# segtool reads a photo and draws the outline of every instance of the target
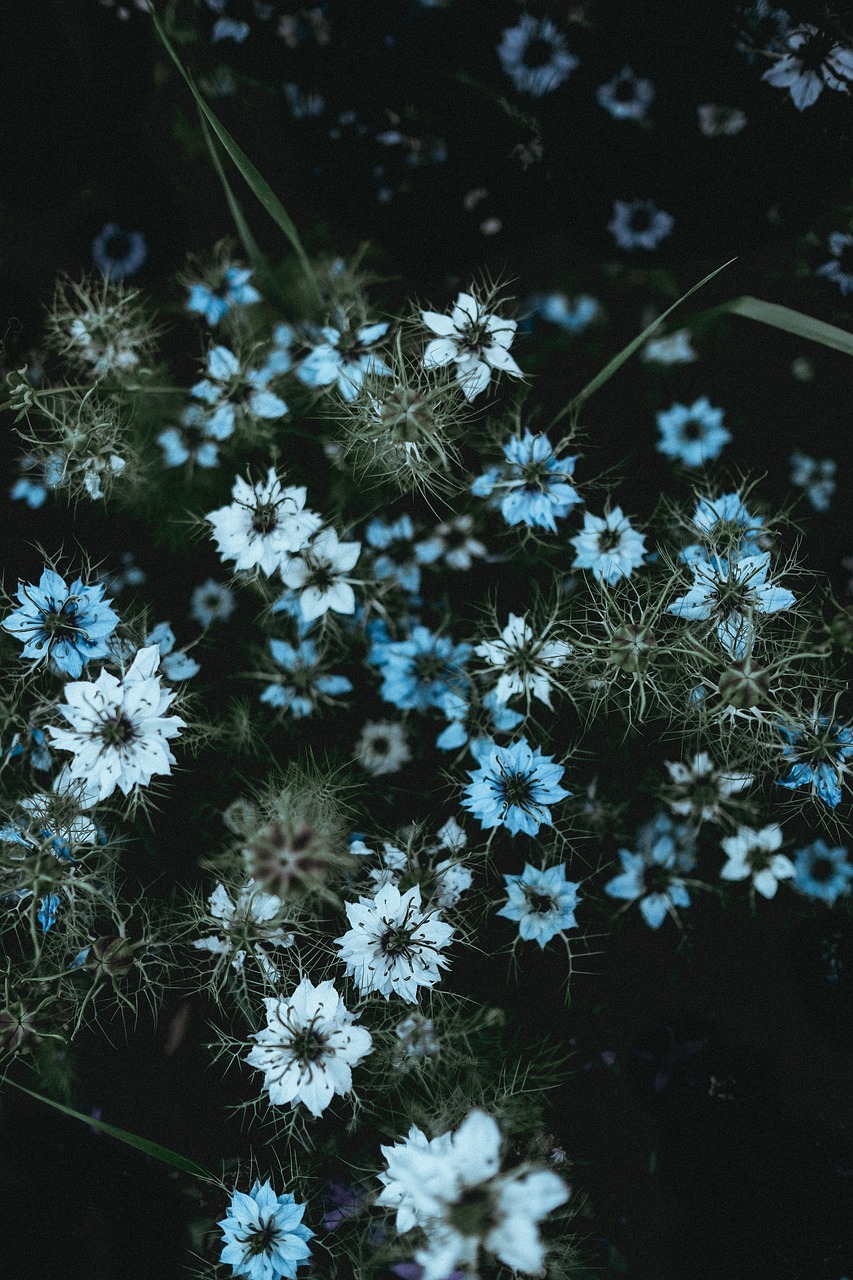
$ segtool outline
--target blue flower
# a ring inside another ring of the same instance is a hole
[[[555,292],[547,295],[536,295],[529,300],[533,307],[536,315],[566,331],[575,334],[583,332],[601,313],[601,305],[592,295],[582,294],[575,297],[570,301],[563,292]]]
[[[145,263],[147,256],[147,243],[144,234],[138,231],[124,232],[116,222],[108,222],[92,241],[91,251],[94,263],[105,277],[109,277],[114,280],[121,280],[136,273]]]
[[[305,638],[296,647],[276,637],[269,640],[270,652],[276,663],[286,672],[289,679],[269,684],[260,695],[261,701],[278,709],[288,710],[296,720],[311,714],[319,698],[327,699],[352,691],[352,684],[348,678],[338,675],[325,675],[320,673],[321,661],[315,643]]]
[[[509,733],[523,723],[525,716],[521,713],[510,709],[508,705],[498,701],[497,692],[494,688],[482,700],[482,710],[486,712],[491,723],[486,732],[477,711],[481,709],[472,706],[466,699],[458,694],[449,694],[443,702],[442,709],[449,722],[436,740],[436,747],[440,750],[454,750],[468,744],[471,752],[478,761],[493,745],[492,734],[497,733]]]
[[[373,569],[376,580],[394,579],[406,592],[415,593],[420,589],[421,570],[413,543],[414,527],[409,515],[405,514],[389,523],[377,517],[369,521],[365,529],[365,538],[369,546],[382,553],[375,556]]]
[[[532,836],[537,833],[541,825],[552,825],[550,810],[547,806],[570,795],[559,783],[564,773],[563,766],[554,763],[552,757],[543,755],[538,749],[532,749],[524,737],[508,747],[493,746],[481,759],[481,767],[475,771],[468,771],[472,781],[466,786],[462,806],[479,818],[484,830],[503,825],[513,836],[520,831]]]
[[[218,1224],[222,1229],[225,1243],[219,1261],[232,1267],[234,1275],[253,1280],[294,1280],[297,1268],[308,1260],[310,1252],[307,1242],[315,1234],[301,1222],[306,1206],[297,1204],[291,1192],[276,1196],[268,1180],[262,1185],[257,1180],[248,1194],[234,1190],[227,1214]]]
[[[237,20],[226,17],[221,17],[215,22],[211,35],[211,44],[227,39],[232,39],[238,44],[243,43],[250,33],[250,27],[248,23],[242,20]]]
[[[261,301],[261,295],[249,282],[253,272],[249,269],[232,266],[226,269],[219,284],[214,286],[198,283],[189,286],[189,297],[186,308],[191,312],[202,315],[211,326],[216,326],[219,322],[232,308],[244,306]]]
[[[731,492],[712,499],[703,497],[698,501],[691,523],[705,544],[716,546],[722,543],[732,549],[735,559],[762,554],[762,548],[758,539],[763,526],[763,518],[750,513],[739,492]],[[688,563],[697,560],[711,560],[705,545],[691,544],[681,551],[680,558]]]
[[[103,597],[104,585],[84,586],[80,578],[69,585],[53,571],[45,567],[38,586],[20,583],[16,594],[21,607],[13,611],[1,624],[4,629],[25,642],[22,657],[38,661],[47,658],[56,669],[76,679],[80,676],[86,663],[92,659],[106,657],[109,653],[108,641],[120,619]]]
[[[574,487],[568,483],[574,472],[576,457],[557,458],[547,437],[526,431],[523,436],[515,436],[502,447],[506,462],[500,466],[491,467],[473,482],[471,490],[475,496],[492,498],[494,504],[498,505],[506,522],[511,525],[523,523],[531,527],[542,527],[556,533],[555,518],[565,516],[580,499]]]
[[[853,754],[853,729],[825,716],[819,716],[813,727],[805,726],[792,729],[783,726],[781,732],[787,743],[783,753],[786,758],[796,761],[787,777],[776,779],[779,785],[792,789],[806,786],[830,807],[835,808],[842,799],[842,779],[847,770],[846,762]]]
[[[835,283],[845,298],[853,292],[853,235],[833,231],[829,237],[829,245],[832,256],[831,260],[816,269],[815,274]]]
[[[690,407],[676,402],[669,410],[657,414],[657,423],[661,436],[656,450],[673,459],[680,459],[687,467],[697,467],[718,457],[724,445],[732,439],[731,434],[722,424],[723,410],[712,406],[706,397],[700,397]]]
[[[549,16],[537,17],[524,12],[515,26],[503,30],[501,40],[496,50],[503,69],[519,92],[539,97],[558,88],[578,65],[578,59],[567,49],[565,37]]]
[[[188,405],[181,414],[181,428],[169,427],[158,434],[157,440],[164,452],[164,465],[168,468],[180,466],[191,460],[200,467],[207,469],[217,466],[219,460],[217,443],[209,437],[208,424],[210,420],[199,405]]]
[[[52,926],[56,920],[61,900],[59,894],[51,893],[41,900],[40,908],[37,914],[37,918],[45,934]]]
[[[443,707],[448,694],[461,692],[468,686],[464,666],[471,654],[471,645],[464,643],[455,645],[450,637],[432,634],[424,625],[414,625],[410,639],[401,641],[374,641],[368,660],[380,667],[383,677],[381,696],[399,708],[424,711],[431,707]]]
[[[849,862],[847,849],[843,847],[830,848],[823,839],[817,839],[810,844],[795,851],[793,855],[796,872],[790,883],[803,894],[822,900],[832,906],[840,895],[850,893],[853,878],[853,865]]]
[[[519,923],[519,935],[524,941],[533,940],[542,948],[555,936],[564,930],[576,926],[575,908],[578,903],[578,884],[566,881],[566,868],[563,864],[540,871],[528,863],[521,875],[504,875],[508,898],[507,902],[496,914]]]
[[[652,200],[634,200],[629,202],[616,199],[613,204],[613,217],[607,227],[621,249],[629,251],[639,248],[654,250],[662,240],[672,232],[675,224],[672,215],[659,209]]]
[[[645,119],[648,108],[656,96],[653,83],[648,79],[638,77],[630,67],[624,66],[611,80],[599,86],[596,92],[596,100],[613,118],[640,121]]]
[[[691,871],[694,862],[693,837],[687,827],[674,824],[668,815],[661,813],[651,822],[642,826],[637,835],[638,851],[618,850],[622,871],[604,886],[604,892],[614,898],[629,901],[639,901],[639,909],[649,927],[658,929],[668,913],[679,907],[689,907],[691,899],[680,873]]]
[[[354,333],[347,329],[341,330],[331,327],[324,327],[319,331],[325,341],[317,346],[305,357],[297,371],[297,377],[307,386],[314,388],[331,386],[336,383],[339,391],[345,400],[352,401],[356,396],[366,376],[391,376],[391,371],[380,357],[369,349],[386,335],[389,326],[386,321],[360,327]]]
[[[10,760],[26,756],[28,749],[30,756],[30,763],[32,767],[42,772],[49,772],[52,767],[52,758],[46,743],[46,735],[42,729],[32,728],[23,736],[30,741],[26,746],[20,733],[15,734],[11,745],[6,753],[6,759]]]
[[[218,441],[225,440],[233,434],[238,412],[257,419],[274,420],[281,418],[288,412],[288,407],[282,399],[269,391],[268,384],[274,375],[270,367],[243,371],[236,356],[226,347],[218,344],[209,351],[207,365],[208,377],[191,387],[191,394],[209,406],[204,431],[207,436]]]

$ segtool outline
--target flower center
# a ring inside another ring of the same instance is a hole
[[[305,1065],[317,1062],[325,1055],[325,1038],[312,1027],[298,1029],[291,1039],[289,1047],[292,1055],[299,1063]]]
[[[613,551],[620,545],[622,536],[620,531],[612,529],[608,529],[601,532],[598,537],[598,549],[600,553],[608,553]]]
[[[254,1257],[267,1252],[276,1239],[278,1234],[277,1228],[273,1220],[265,1222],[261,1218],[261,1224],[258,1230],[239,1240],[245,1247],[246,1255]]]
[[[258,503],[255,508],[252,521],[252,528],[257,534],[267,535],[275,528],[278,522],[278,509],[275,503],[268,501]]]
[[[413,955],[413,949],[411,944],[412,936],[412,930],[397,926],[389,928],[380,938],[379,943],[382,953],[393,958]]]
[[[528,43],[523,54],[524,65],[531,68],[537,68],[545,66],[551,61],[554,51],[552,44],[542,36],[536,36]]]
[[[461,1236],[484,1236],[489,1228],[497,1224],[497,1217],[493,1197],[488,1186],[476,1186],[465,1190],[460,1198],[449,1212],[449,1223]]]
[[[100,735],[105,747],[117,748],[129,744],[137,735],[136,727],[127,715],[121,712],[117,715],[102,721]]]
[[[531,782],[529,777],[522,773],[505,774],[502,778],[502,788],[506,807],[525,807],[531,802]]]
[[[551,912],[555,906],[553,899],[549,896],[528,889],[526,892],[526,898],[529,906],[532,911],[538,914],[546,914]]]

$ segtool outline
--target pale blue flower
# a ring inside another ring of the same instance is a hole
[[[223,40],[230,39],[239,44],[244,42],[250,32],[250,25],[245,21],[232,19],[226,16],[218,19],[214,24],[211,35],[211,43],[217,43]]]
[[[517,91],[539,97],[558,88],[578,65],[578,59],[566,48],[566,38],[550,17],[544,16],[540,18],[524,12],[515,26],[504,29],[497,53],[504,72],[508,75]]]
[[[232,266],[225,269],[220,283],[214,287],[200,282],[189,286],[189,298],[186,305],[190,312],[202,315],[211,326],[216,326],[223,317],[234,308],[244,306],[261,301],[261,295],[249,282],[253,272],[249,269]]]
[[[479,819],[484,830],[502,825],[513,835],[522,832],[533,837],[542,825],[553,826],[549,805],[571,795],[559,784],[565,769],[537,749],[532,749],[524,737],[504,748],[494,744],[480,759],[481,767],[475,771],[468,771],[471,781],[465,788],[462,806]]]
[[[776,60],[762,76],[762,80],[776,87],[788,89],[794,105],[801,111],[814,104],[825,87],[848,94],[853,80],[853,49],[842,44],[828,33],[809,23],[803,23],[792,30],[785,41],[787,52]]]
[[[38,921],[41,925],[42,931],[46,933],[56,921],[61,900],[59,895],[55,893],[51,893],[41,900],[40,906],[37,916]]]
[[[829,237],[829,246],[832,257],[830,261],[817,268],[815,274],[831,281],[838,287],[842,295],[846,297],[853,292],[853,235],[833,231]]]
[[[16,594],[21,606],[6,617],[0,625],[8,632],[25,642],[21,657],[37,661],[48,659],[57,670],[75,679],[81,675],[84,665],[92,659],[106,657],[110,651],[108,641],[120,620],[104,596],[103,584],[85,586],[79,577],[69,586],[55,571],[45,568],[37,586],[20,583]]]
[[[277,638],[270,638],[269,645],[271,655],[286,676],[266,686],[260,696],[261,701],[277,709],[286,710],[297,720],[311,714],[319,701],[339,696],[352,691],[351,680],[341,675],[322,674],[322,660],[314,643],[306,638],[295,646]]]
[[[432,634],[424,625],[414,625],[409,639],[398,641],[373,641],[368,661],[380,667],[384,679],[379,692],[383,698],[400,708],[424,711],[431,707],[442,707],[449,693],[463,693],[468,683],[464,667],[471,654],[471,646],[465,643],[455,644],[449,636]]]
[[[164,465],[168,468],[180,466],[190,461],[205,469],[210,469],[218,465],[219,459],[217,444],[209,438],[208,425],[210,421],[200,405],[187,405],[181,414],[181,428],[167,427],[157,435],[157,440],[164,452]]]
[[[524,722],[525,716],[521,713],[510,709],[508,705],[497,700],[497,689],[492,689],[482,699],[482,711],[487,713],[489,723],[486,729],[481,722],[483,718],[476,713],[481,709],[471,705],[467,699],[456,693],[448,694],[443,701],[441,708],[448,719],[448,724],[435,741],[438,750],[456,750],[468,744],[469,749],[477,761],[493,747],[493,733],[510,733]]]
[[[568,332],[575,334],[581,333],[601,315],[601,305],[592,295],[580,294],[569,300],[565,293],[556,292],[535,297],[530,299],[536,315]]]
[[[596,92],[596,100],[613,118],[635,121],[641,121],[645,119],[649,106],[656,96],[653,83],[646,78],[638,77],[630,67],[624,66],[611,80],[599,86]]]
[[[388,322],[380,322],[358,328],[354,333],[329,326],[321,328],[320,333],[324,340],[306,356],[297,370],[297,377],[307,386],[314,388],[326,387],[335,384],[345,400],[351,401],[356,397],[366,375],[389,377],[392,372],[378,354],[370,349],[385,336],[389,327]]]
[[[792,855],[796,871],[791,884],[802,893],[832,905],[841,896],[850,893],[853,880],[853,867],[848,859],[848,850],[843,847],[830,848],[824,840],[820,838],[810,844],[795,851]]]
[[[613,216],[608,227],[619,248],[629,251],[639,248],[651,251],[655,249],[662,240],[672,233],[675,223],[673,216],[667,212],[660,210],[652,200],[635,200],[631,201],[615,200],[613,204]]]
[[[658,929],[668,914],[678,907],[687,908],[691,902],[688,891],[680,873],[692,867],[692,853],[688,850],[682,852],[676,829],[667,819],[669,830],[659,820],[666,815],[659,815],[657,820],[643,827],[638,834],[639,851],[618,850],[622,871],[604,886],[604,891],[608,896],[625,901],[638,901],[641,914],[650,928]]]
[[[526,941],[535,941],[542,948],[555,936],[565,930],[576,926],[575,908],[578,904],[579,884],[566,880],[566,868],[563,864],[540,870],[528,863],[520,875],[503,875],[507,892],[507,903],[495,914],[519,923],[519,938]]]
[[[782,727],[780,731],[788,744],[784,749],[784,757],[795,762],[786,778],[777,779],[779,785],[791,789],[808,786],[814,794],[831,808],[836,808],[842,798],[842,780],[848,769],[845,762],[853,756],[853,729],[826,716],[819,716],[813,726],[794,728]]]
[[[759,539],[763,526],[763,518],[750,513],[738,491],[711,498],[702,498],[698,501],[692,520],[692,526],[707,545],[713,547],[723,544],[728,548],[732,547],[737,558],[762,554],[762,548]],[[712,559],[706,545],[692,544],[681,551],[680,558],[686,562]]]
[[[686,593],[667,606],[667,613],[690,621],[708,621],[714,624],[719,642],[728,653],[739,659],[743,657],[754,632],[754,616],[769,615],[791,608],[796,602],[793,593],[767,580],[771,558],[769,551],[757,555],[743,556],[736,560],[712,555],[706,560],[695,559],[689,564],[695,580]]]
[[[418,555],[413,545],[414,527],[410,516],[405,514],[390,523],[377,516],[370,520],[365,529],[365,541],[380,554],[375,555],[373,567],[374,576],[378,581],[395,580],[406,592],[417,593],[420,587],[421,574]]]
[[[498,466],[491,467],[471,484],[471,491],[475,496],[491,498],[509,525],[525,524],[531,527],[541,527],[557,533],[556,518],[563,518],[581,500],[574,487],[569,482],[577,460],[576,456],[557,458],[547,437],[525,430],[524,436],[514,436],[502,447],[506,462]]]
[[[243,370],[235,354],[221,344],[210,349],[207,364],[208,377],[195,384],[190,390],[192,395],[208,405],[205,434],[216,441],[225,440],[234,433],[238,412],[263,420],[276,420],[288,413],[288,407],[284,401],[269,390],[268,384],[274,375],[269,368]]]
[[[146,239],[143,233],[139,231],[126,232],[115,222],[108,222],[92,241],[91,249],[93,262],[103,275],[114,280],[122,280],[136,273],[145,263],[148,251]]]
[[[656,446],[658,451],[671,458],[681,460],[686,467],[698,467],[717,458],[725,444],[731,440],[731,434],[722,424],[724,410],[712,406],[706,397],[701,397],[688,406],[678,403],[657,415],[657,424],[662,437]]]
[[[310,1250],[307,1243],[315,1234],[302,1223],[306,1206],[297,1203],[291,1192],[276,1196],[269,1181],[262,1185],[257,1180],[248,1194],[235,1190],[232,1195],[227,1216],[217,1224],[222,1230],[225,1244],[220,1256],[221,1263],[232,1266],[234,1275],[250,1280],[294,1280],[297,1268],[310,1258]]]
[[[795,448],[790,455],[791,483],[804,489],[811,504],[817,511],[826,512],[829,508],[836,486],[835,476],[837,471],[837,465],[834,459],[828,458],[818,460],[807,455]]]

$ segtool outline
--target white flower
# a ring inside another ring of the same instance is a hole
[[[697,106],[697,115],[700,132],[708,137],[733,136],[740,132],[748,123],[747,116],[740,107],[729,107],[713,103],[707,103]]]
[[[832,36],[805,22],[790,32],[785,43],[790,52],[779,57],[775,64],[763,74],[762,79],[775,87],[788,88],[794,105],[801,111],[813,104],[820,95],[824,87],[849,94],[853,75],[853,49],[843,45]]]
[[[284,487],[271,466],[265,482],[258,481],[253,483],[238,477],[232,489],[232,503],[208,514],[205,518],[212,526],[213,535],[222,560],[233,560],[237,570],[259,569],[270,576],[294,554],[301,550],[321,524],[321,516],[305,507],[306,491],[304,487]]]
[[[417,1001],[418,987],[432,987],[440,978],[439,970],[448,966],[449,962],[442,952],[452,939],[454,930],[442,921],[438,912],[422,910],[420,888],[417,884],[402,894],[397,887],[389,883],[378,890],[373,898],[363,897],[356,903],[346,903],[346,913],[352,929],[335,941],[341,959],[363,995],[376,992],[388,999],[393,991],[412,1004]]]
[[[690,331],[682,329],[660,338],[653,338],[646,342],[640,353],[642,361],[668,364],[692,362],[697,359],[697,354],[691,343]]]
[[[63,771],[67,784],[82,783],[86,792],[86,807],[111,795],[117,786],[126,797],[135,787],[148,785],[154,775],[168,775],[175,760],[166,743],[186,725],[180,717],[164,715],[176,696],[172,691],[164,690],[156,673],[160,660],[160,650],[153,645],[139,650],[126,674],[120,679],[103,669],[95,682],[69,682],[64,687],[66,702],[57,708],[71,728],[48,727],[52,745],[73,753],[73,759]]]
[[[412,758],[404,727],[401,723],[390,721],[367,721],[364,725],[355,749],[356,759],[369,774],[376,776],[396,772]]]
[[[473,876],[470,869],[457,860],[452,858],[443,860],[434,866],[437,881],[436,894],[436,902],[441,909],[450,909],[456,906],[460,900],[463,893],[468,890],[473,882]]]
[[[196,675],[200,669],[200,664],[184,650],[175,650],[176,638],[169,623],[165,621],[158,624],[145,635],[145,645],[155,645],[159,648],[161,656],[160,669],[171,682],[189,679]]]
[[[546,1255],[537,1227],[541,1219],[569,1198],[569,1189],[557,1174],[523,1165],[500,1175],[501,1132],[494,1118],[481,1110],[472,1111],[456,1131],[429,1141],[421,1131],[413,1128],[404,1142],[381,1148],[388,1162],[388,1173],[380,1176],[386,1185],[378,1201],[396,1208],[398,1232],[420,1225],[426,1236],[426,1245],[414,1255],[424,1269],[422,1280],[443,1280],[454,1267],[477,1267],[480,1250],[484,1248],[513,1269],[530,1275],[542,1272]]]
[[[718,820],[729,797],[736,795],[754,782],[754,775],[743,772],[719,771],[708,753],[703,751],[696,754],[689,765],[682,762],[664,762],[674,786],[667,802],[674,813],[691,818],[696,822]]]
[[[493,370],[505,372],[514,377],[522,377],[522,372],[509,352],[516,329],[516,321],[485,313],[479,301],[471,293],[459,293],[450,316],[428,311],[421,312],[424,325],[437,336],[428,343],[424,353],[423,364],[426,369],[442,367],[452,363],[456,365],[456,378],[467,400],[472,401],[488,386]]]
[[[190,602],[190,615],[202,627],[206,628],[218,621],[226,622],[231,616],[235,607],[235,601],[232,592],[225,586],[210,578],[193,590]]]
[[[126,468],[126,461],[118,455],[112,453],[105,456],[89,457],[84,466],[83,484],[89,496],[94,500],[102,498],[104,494],[101,482],[102,478],[108,481],[114,477],[121,475]]]
[[[299,606],[303,621],[310,622],[325,614],[329,610],[344,614],[352,614],[355,610],[355,595],[350,581],[344,576],[355,566],[361,551],[361,543],[357,541],[341,542],[333,529],[323,529],[299,555],[288,559],[281,569],[281,576],[286,586],[299,592]]]
[[[373,1050],[372,1038],[366,1029],[356,1024],[330,980],[315,986],[306,976],[288,999],[265,997],[268,1026],[254,1035],[256,1044],[247,1057],[246,1063],[265,1071],[264,1085],[272,1104],[297,1106],[301,1102],[313,1116],[320,1116],[335,1095],[345,1095],[352,1088],[352,1070]]]
[[[467,837],[464,829],[452,815],[446,821],[439,830],[437,834],[440,846],[455,854],[460,854],[467,844]]]
[[[622,577],[630,577],[633,570],[642,565],[645,551],[645,537],[633,529],[628,518],[624,516],[621,507],[616,507],[601,518],[585,512],[582,532],[570,540],[577,553],[573,564],[574,568],[590,569],[597,580],[613,583]]]
[[[277,420],[289,412],[286,403],[267,388],[274,372],[270,368],[243,370],[235,354],[222,345],[216,345],[209,351],[207,365],[208,377],[200,381],[191,388],[191,395],[208,405],[205,417],[204,434],[214,440],[223,441],[231,436],[239,419]]]
[[[218,883],[208,899],[208,910],[211,918],[220,925],[219,933],[192,940],[193,947],[217,955],[233,955],[232,966],[237,971],[242,970],[248,950],[252,950],[267,975],[276,982],[280,976],[264,951],[261,943],[276,947],[290,947],[293,943],[293,936],[278,927],[268,927],[282,909],[282,901],[275,895],[262,892],[251,878],[241,889],[235,901],[231,899],[223,883]]]
[[[696,561],[691,564],[695,582],[687,593],[666,607],[668,613],[689,620],[713,620],[716,624],[717,637],[724,649],[736,659],[744,656],[752,627],[751,614],[770,614],[790,608],[796,601],[792,592],[766,581],[771,559],[769,551],[731,561],[716,556],[707,561]]]
[[[502,668],[495,690],[497,703],[504,704],[515,695],[523,693],[529,698],[534,696],[550,707],[550,700],[553,676],[571,652],[571,646],[563,641],[546,639],[536,635],[526,616],[510,613],[508,622],[497,641],[486,641],[475,647],[475,654],[484,658],[493,666]]]
[[[782,842],[782,830],[776,823],[757,830],[744,826],[739,827],[736,834],[721,840],[721,846],[728,859],[720,873],[722,879],[736,881],[751,878],[755,890],[767,899],[775,895],[780,880],[792,877],[796,871],[794,863],[787,857],[777,852]]]

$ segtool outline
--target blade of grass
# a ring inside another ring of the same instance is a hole
[[[25,1087],[7,1077],[3,1077],[3,1082],[12,1086],[30,1097],[51,1107],[64,1114],[83,1122],[176,1169],[204,1181],[218,1184],[219,1180],[208,1170],[196,1162],[172,1151],[168,1148],[118,1127],[79,1112],[64,1104],[57,1102]]]
[[[780,304],[766,302],[752,296],[742,296],[724,305],[721,309],[727,312],[746,317],[810,341],[816,342],[849,355],[853,355],[853,334],[828,323],[814,318]]]
[[[604,367],[552,420],[552,427],[569,413],[576,409],[615,374],[621,367],[658,329],[671,314],[686,300],[737,259],[733,258],[716,269],[694,285],[610,360]]]
[[[315,298],[319,300],[319,291],[314,273],[294,223],[267,181],[215,115],[196,86],[192,77],[181,61],[153,6],[150,2],[149,9],[159,39],[190,90],[201,113],[253,193],[288,240],[298,259]]]

